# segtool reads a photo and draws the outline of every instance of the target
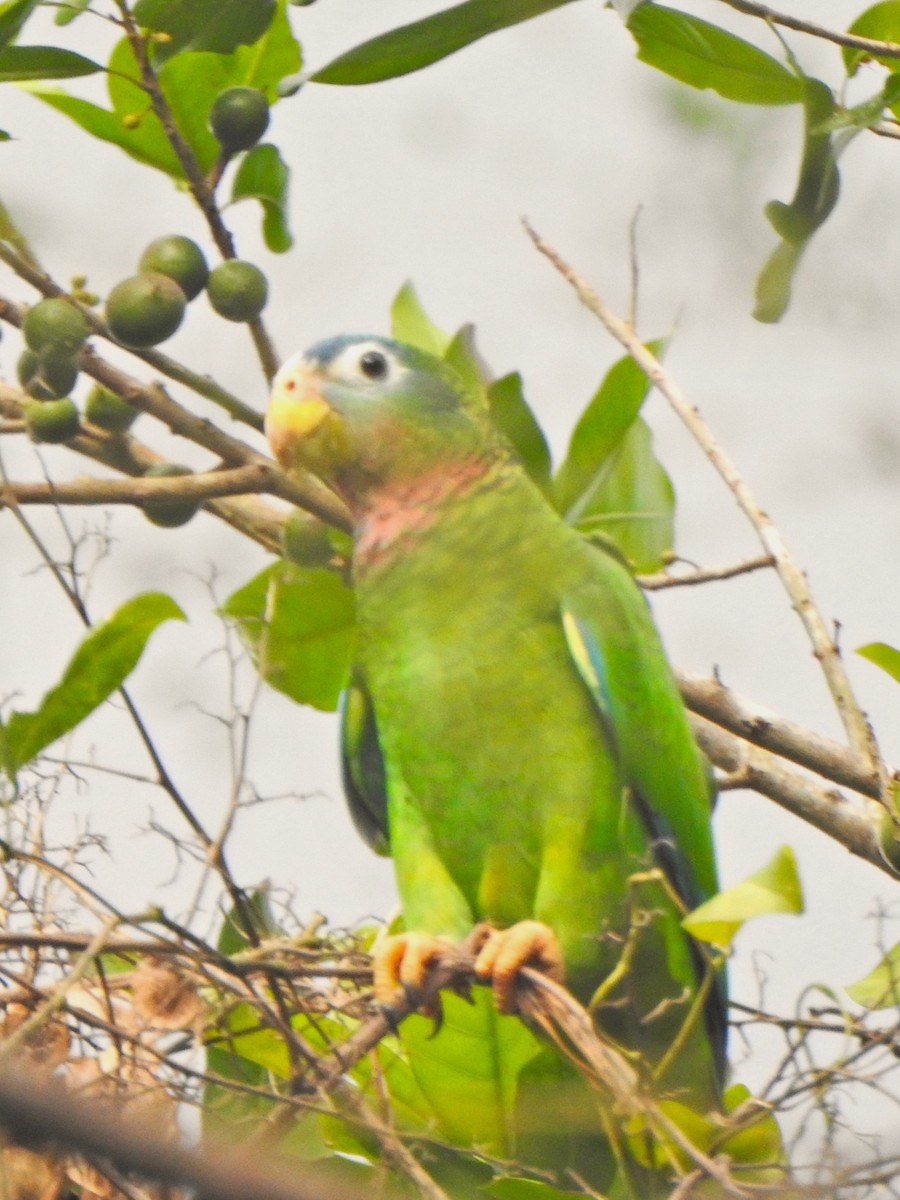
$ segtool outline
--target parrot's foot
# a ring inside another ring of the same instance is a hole
[[[517,975],[522,967],[532,967],[560,984],[564,981],[564,959],[556,936],[549,926],[534,920],[524,920],[504,930],[497,930],[487,925],[478,925],[467,941],[467,948],[476,955],[475,973],[483,982],[491,984],[497,1009],[504,1013],[515,1013],[518,1009],[515,994]]]
[[[375,999],[394,1025],[396,1012],[395,1003],[398,990],[402,990],[409,1002],[440,1026],[442,1018],[442,1009],[438,993],[421,1004],[422,991],[429,973],[437,962],[452,949],[452,944],[448,939],[421,932],[409,932],[388,937],[375,946],[373,958],[373,982]]]

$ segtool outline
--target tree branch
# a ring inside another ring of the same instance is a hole
[[[680,691],[689,709],[744,740],[786,758],[842,786],[850,788],[868,798],[877,799],[879,795],[879,779],[866,759],[854,751],[753,703],[724,686],[717,680],[682,671],[676,674]]]
[[[117,1169],[166,1184],[191,1188],[211,1200],[337,1200],[355,1195],[344,1179],[338,1185],[313,1179],[314,1168],[293,1161],[282,1166],[261,1165],[259,1152],[235,1150],[233,1143],[210,1142],[202,1149],[186,1148],[149,1130],[145,1121],[122,1116],[122,1104],[105,1104],[80,1097],[74,1104],[72,1093],[56,1084],[38,1082],[36,1076],[8,1068],[0,1074],[0,1124],[12,1139],[28,1146],[64,1148],[88,1157],[109,1160]]]
[[[847,48],[861,50],[873,57],[900,58],[900,44],[834,31],[822,26],[777,11],[765,5],[749,0],[721,0],[728,6],[744,14],[759,18],[769,23],[792,29]]]
[[[706,755],[717,766],[734,775],[732,786],[745,787],[766,796],[837,841],[849,851],[897,879],[897,875],[880,851],[878,837],[878,818],[854,806],[837,790],[823,788],[801,773],[786,766],[768,751],[751,746],[701,717],[692,717],[692,723],[698,742]]]
[[[873,731],[856,700],[837,646],[814,602],[804,574],[794,561],[777,527],[758,503],[728,455],[717,442],[695,406],[690,404],[680,388],[645,346],[634,330],[617,316],[600,298],[591,286],[525,221],[525,229],[535,246],[554,266],[575,291],[579,299],[600,321],[611,335],[619,342],[665,398],[689,430],[733,494],[756,532],[766,551],[775,561],[775,567],[794,608],[804,625],[851,743],[858,752],[868,757],[877,771],[881,772],[880,759]],[[880,773],[882,783],[881,796],[887,796],[886,778]]]

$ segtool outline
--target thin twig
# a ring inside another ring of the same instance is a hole
[[[636,579],[641,588],[652,591],[684,586],[693,586],[705,583],[730,579],[775,566],[775,559],[769,554],[750,558],[718,568],[698,568],[682,575],[675,574],[668,570],[648,575],[637,574]]]
[[[749,0],[721,0],[728,6],[740,12],[763,20],[774,25],[783,26],[847,48],[860,50],[873,57],[883,57],[900,58],[900,44],[832,30],[820,25],[775,10],[765,5]]]
[[[626,350],[680,417],[731,491],[756,532],[766,551],[775,560],[775,567],[794,608],[805,627],[852,746],[868,758],[886,784],[873,731],[856,700],[836,644],[813,600],[804,574],[793,560],[778,529],[758,503],[730,458],[717,442],[695,406],[690,404],[680,388],[645,346],[633,329],[613,312],[582,277],[525,221],[525,228],[534,245],[547,258],[574,289],[579,299]],[[885,785],[880,795],[888,795]]]
[[[110,480],[86,477],[51,483],[31,483],[7,482],[0,493],[0,508],[13,503],[39,505],[88,505],[110,503],[140,505],[150,498],[168,498],[200,501],[223,496],[269,490],[270,479],[269,472],[261,463],[218,471],[200,472],[190,475],[154,478],[134,478]]]

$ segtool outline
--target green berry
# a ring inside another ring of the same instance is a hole
[[[300,509],[294,509],[289,515],[282,529],[281,538],[284,557],[302,566],[311,567],[326,566],[334,556],[334,550],[326,527],[323,522]]]
[[[259,141],[269,124],[269,106],[265,93],[256,88],[236,86],[226,89],[217,96],[210,109],[209,116],[210,129],[225,151],[234,152],[248,149]]]
[[[34,398],[43,401],[67,397],[74,386],[79,372],[77,363],[71,357],[58,357],[46,353],[42,354],[27,349],[22,352],[17,362],[17,373],[20,384],[27,393]]]
[[[70,397],[45,401],[34,401],[25,408],[25,424],[31,439],[36,442],[56,444],[67,442],[79,432],[80,426],[78,409]]]
[[[110,292],[106,304],[106,320],[113,337],[123,345],[132,348],[142,348],[156,345],[171,336],[181,324],[186,308],[186,297],[181,287],[169,276],[156,272],[143,272],[119,282]]]
[[[155,525],[166,528],[175,528],[185,524],[193,518],[200,506],[197,502],[178,498],[169,499],[160,497],[145,499],[143,506],[144,514]],[[189,468],[173,463],[161,463],[147,469],[144,473],[145,478],[159,478],[189,475],[193,473]]]
[[[253,321],[259,316],[265,306],[268,296],[268,285],[265,275],[252,263],[237,258],[220,263],[210,273],[207,285],[207,292],[211,305],[218,314],[229,320],[240,322]]]
[[[138,414],[137,410],[115,393],[99,384],[94,384],[85,401],[85,417],[92,424],[108,432],[115,434],[123,434],[130,428]]]
[[[146,247],[139,261],[139,271],[144,272],[157,272],[173,279],[182,289],[188,301],[193,300],[205,286],[208,275],[208,267],[202,251],[192,239],[179,235],[171,235],[155,239]]]
[[[28,349],[38,353],[47,352],[61,356],[73,356],[79,352],[85,343],[89,330],[86,319],[81,311],[70,301],[62,297],[43,299],[29,309],[24,318],[22,329]]]

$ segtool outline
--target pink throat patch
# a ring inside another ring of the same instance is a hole
[[[429,528],[438,517],[445,501],[468,491],[490,472],[490,463],[481,458],[475,458],[437,468],[426,474],[370,492],[361,508],[355,536],[355,560],[359,565],[374,566],[396,542],[412,540]]]

